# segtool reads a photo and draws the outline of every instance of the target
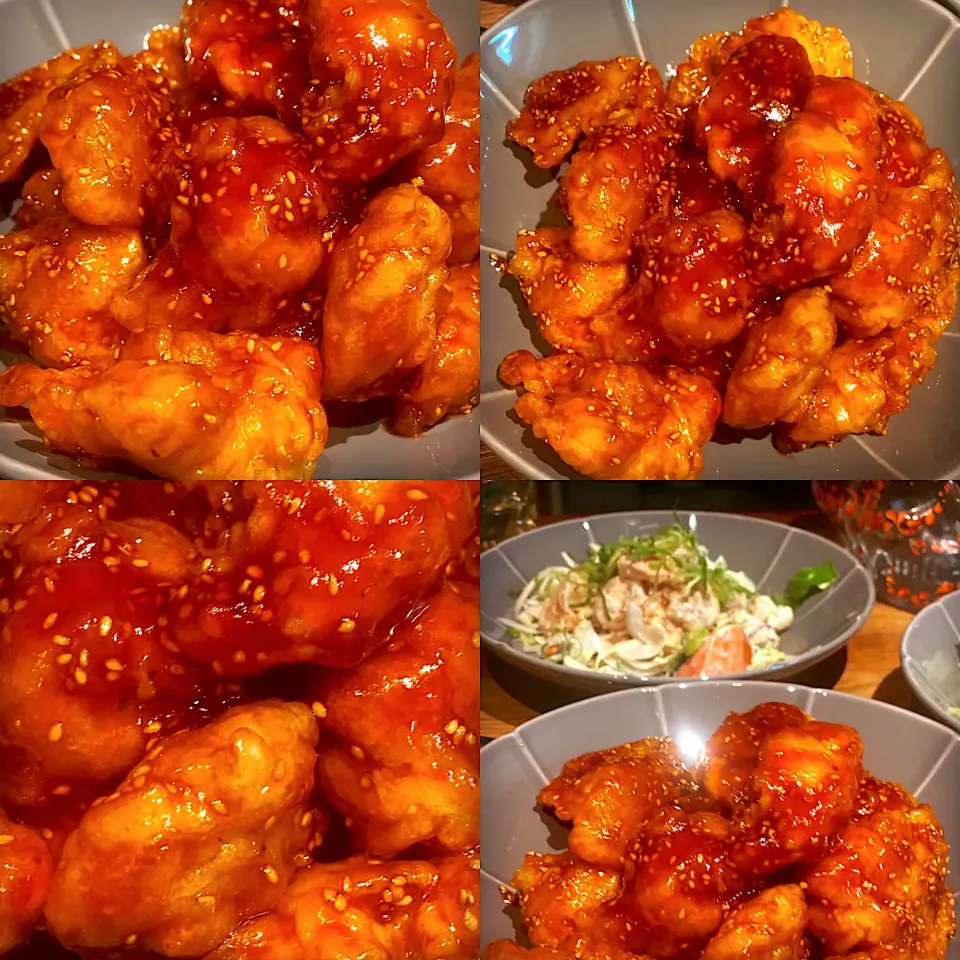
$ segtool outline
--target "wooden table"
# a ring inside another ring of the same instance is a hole
[[[521,0],[509,0],[509,2],[491,2],[491,0],[481,0],[480,5],[480,20],[482,28],[486,28],[492,25],[516,7],[520,5]]]
[[[899,665],[899,641],[913,615],[883,603],[877,603],[861,630],[852,638],[846,648],[822,663],[790,678],[789,682],[833,689],[881,700],[922,712],[905,679]],[[508,732],[524,721],[575,700],[578,696],[537,679],[492,656],[485,654],[481,680],[481,736],[496,737]],[[819,514],[778,512],[753,514],[828,534],[825,521]],[[549,522],[566,518],[554,517],[543,520]]]
[[[481,475],[483,479],[519,480],[524,479],[523,475],[507,465],[502,459],[485,445],[481,444],[480,461]],[[522,0],[511,0],[511,2],[491,2],[491,0],[480,0],[480,21],[483,28],[491,26],[517,6]]]

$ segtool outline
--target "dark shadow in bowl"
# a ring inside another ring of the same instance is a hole
[[[534,453],[544,464],[569,479],[584,479],[583,475],[576,471],[561,458],[546,441],[540,440],[535,437],[530,427],[511,409],[507,414],[508,418],[523,427],[522,442],[523,446]]]
[[[525,183],[534,188],[539,189],[556,178],[558,168],[540,168],[533,162],[533,153],[506,137],[502,142],[521,163],[525,167],[524,178]]]
[[[554,193],[538,219],[537,228],[564,227],[570,227],[570,222],[567,216],[560,208],[557,203],[557,198],[560,192],[559,188]]]
[[[330,428],[341,428],[355,430],[361,427],[370,426],[377,427],[381,421],[389,417],[392,411],[391,399],[387,397],[381,397],[358,403],[343,403],[335,401],[324,401],[324,408]]]
[[[520,320],[531,336],[535,350],[543,357],[553,352],[552,348],[543,337],[536,319],[530,311],[524,298],[517,278],[505,273],[501,273],[499,287],[508,292],[516,307]]]
[[[565,852],[569,846],[569,828],[560,822],[549,810],[538,803],[534,808],[548,831],[547,847],[552,851],[559,852]]]
[[[43,443],[42,434],[30,419],[26,411],[20,408],[0,408],[0,411],[6,411],[6,420],[10,422],[19,422],[31,436],[15,441],[15,445],[19,448],[27,451],[35,457],[42,458],[51,469],[63,473],[68,473],[78,478],[89,479],[104,478],[155,481],[159,479],[157,475],[153,474],[131,462],[117,459],[86,457],[75,457],[69,454],[53,451]]]
[[[719,421],[711,438],[711,442],[723,445],[737,444],[749,439],[758,440],[769,438],[772,433],[772,427],[765,427],[752,430],[744,430],[732,427],[723,422]]]

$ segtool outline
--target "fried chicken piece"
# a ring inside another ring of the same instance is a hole
[[[479,858],[474,854],[446,856],[434,862],[405,860],[384,863],[357,857],[337,863],[314,864],[298,872],[276,909],[241,926],[206,960],[418,960],[475,960],[479,955]]]
[[[349,671],[323,672],[311,688],[308,699],[322,706],[324,739],[319,750],[317,780],[330,802],[348,818],[356,849],[373,856],[390,857],[415,844],[433,839],[446,850],[465,850],[479,843],[479,591],[467,584],[447,584],[435,595],[415,621],[399,626],[385,648]]]
[[[132,60],[149,68],[159,74],[164,82],[166,88],[173,97],[175,106],[182,107],[183,95],[191,82],[187,63],[184,34],[181,25],[157,25],[145,38],[143,50],[132,56]]]
[[[304,854],[315,828],[308,804],[312,789],[317,725],[309,709],[301,704],[265,701],[232,710],[202,729],[182,732],[160,743],[111,795],[96,801],[65,845],[44,910],[48,929],[66,947],[109,948],[134,943],[167,956],[197,956],[214,948],[240,923],[277,905],[297,867],[310,859]]]
[[[444,481],[326,481],[322,482],[245,483],[231,508],[231,516],[246,517],[244,525],[234,527],[210,555],[211,566],[206,577],[174,602],[177,645],[196,661],[214,664],[216,670],[240,675],[260,672],[280,663],[311,662],[340,667],[354,666],[389,640],[393,632],[429,594],[470,535],[475,522],[475,503],[469,485]]]
[[[825,366],[836,342],[837,326],[829,296],[823,287],[799,290],[785,298],[769,315],[751,325],[726,387],[722,419],[731,426],[742,429],[754,429],[780,421],[793,422],[802,414],[805,404],[824,378]]]
[[[804,936],[808,912],[802,888],[796,884],[769,887],[734,908],[725,918],[718,931],[704,949],[701,960],[807,960],[809,953]]]
[[[947,846],[942,829],[929,806],[919,806],[907,796],[901,809],[881,809],[843,827],[832,850],[804,875],[810,908],[809,931],[822,940],[827,951],[842,954],[859,949],[867,950],[884,943],[907,948],[918,944],[934,930],[942,902],[946,894]],[[930,957],[937,954],[910,950],[908,955]]]
[[[789,865],[814,862],[824,855],[837,831],[846,823],[857,799],[863,774],[862,760],[863,746],[857,731],[844,725],[809,720],[804,726],[788,726],[768,734],[762,743],[749,786],[734,813],[734,842],[728,854],[732,864],[758,875],[768,875]]]
[[[761,205],[771,162],[771,149],[778,132],[803,103],[813,71],[801,45],[790,38],[763,35],[738,47],[711,83],[698,108],[695,123],[695,138],[706,154],[710,168],[719,179],[736,184],[751,208]]]
[[[880,129],[881,153],[879,164],[884,186],[889,188],[914,186],[920,181],[930,153],[921,121],[904,102],[891,99],[878,91],[876,95],[879,106],[878,124]]]
[[[298,340],[263,339],[247,334],[216,334],[182,331],[156,326],[129,337],[115,365],[101,372],[85,365],[58,372],[19,363],[0,376],[0,402],[10,406],[29,405],[31,416],[52,447],[78,454],[127,459],[160,476],[180,479],[310,477],[327,439],[326,419],[320,404],[320,373],[316,347]]]
[[[619,871],[595,866],[579,860],[572,853],[554,854],[527,853],[522,866],[512,878],[511,886],[519,892],[519,903],[529,937],[535,946],[574,950],[579,941],[590,932],[596,920],[596,910],[617,896],[621,887],[621,875]]]
[[[508,264],[508,273],[517,278],[528,307],[537,319],[541,333],[552,346],[559,350],[572,351],[587,359],[601,359],[603,355],[591,330],[591,319],[613,306],[615,301],[628,290],[629,272],[627,265],[622,263],[595,264],[580,258],[572,249],[572,229],[567,227],[548,227],[530,231],[521,231],[517,238],[517,251]]]
[[[660,109],[646,108],[635,112],[629,124],[598,129],[580,145],[562,179],[558,203],[567,213],[573,227],[570,240],[574,252],[582,259],[596,263],[613,263],[629,260],[635,236],[653,208],[662,171],[673,151],[680,132],[674,118]]]
[[[396,399],[392,423],[394,429],[402,435],[417,436],[449,415],[468,412],[477,402],[480,371],[480,296],[479,261],[451,267],[447,281],[441,288],[437,298],[438,321],[436,343],[426,361],[414,371],[402,386]]]
[[[887,329],[898,329],[909,321],[929,302],[946,266],[955,260],[958,246],[958,219],[960,215],[960,199],[950,162],[941,150],[932,150],[916,168],[915,183],[892,187],[882,199],[868,236],[853,257],[848,271],[830,280],[837,319],[857,338],[874,336]]]
[[[749,308],[758,291],[750,275],[746,246],[747,226],[737,213],[721,210],[686,220],[669,221],[649,233],[646,239],[647,259],[644,273],[651,278],[652,296],[651,308],[655,312],[658,325],[673,342],[681,347],[705,350],[727,343],[737,338],[746,326]]]
[[[729,906],[744,889],[744,880],[727,856],[731,830],[727,821],[713,813],[685,813],[673,808],[663,808],[652,818],[627,858],[623,894],[609,910],[619,919],[617,939],[626,949],[660,958],[672,958],[699,945],[704,946],[720,927]]]
[[[604,127],[613,126],[633,110],[661,106],[663,102],[663,83],[653,64],[636,58],[620,57],[609,61],[584,61],[569,69],[550,73],[533,82],[526,91],[523,108],[518,116],[509,123],[507,133],[509,139],[532,151],[535,165],[544,168],[556,166],[566,159],[581,135],[590,135]]]
[[[802,46],[815,75],[833,77],[853,77],[853,60],[851,48],[843,33],[836,27],[823,25],[816,21],[809,20],[792,8],[782,7],[773,12],[747,21],[741,33],[731,34],[722,32],[703,36],[692,45],[689,57],[679,65],[667,92],[668,102],[681,110],[687,110],[700,102],[719,71],[731,56],[743,45],[760,36],[775,36],[793,39]]]
[[[698,108],[725,63],[742,42],[740,35],[721,31],[699,37],[689,48],[687,59],[677,64],[675,73],[666,87],[666,106],[683,117],[695,117]]]
[[[324,252],[325,220],[334,204],[331,189],[316,173],[304,141],[275,120],[255,117],[241,119],[223,118],[204,123],[194,130],[185,173],[188,184],[179,196],[188,196],[190,204],[178,203],[191,213],[192,227],[218,267],[240,290],[265,289],[276,295],[288,294],[304,286],[320,267]]]
[[[166,144],[173,141],[177,131],[169,123],[172,104],[169,87],[162,73],[129,56],[115,65],[73,79],[52,94],[45,107],[39,135],[63,181],[61,199],[69,212],[88,224],[136,228],[145,218],[146,188],[159,173]]]
[[[559,820],[573,822],[568,841],[569,849],[584,861],[602,866],[618,867],[645,824],[659,809],[696,792],[697,785],[678,757],[674,745],[670,741],[651,738],[579,757],[566,763],[561,774],[541,789],[537,802],[553,810]]]
[[[509,355],[500,366],[501,379],[510,386],[523,385],[527,391],[516,403],[514,411],[572,467],[595,479],[685,479],[698,477],[702,468],[702,448],[711,435],[720,411],[720,396],[706,379],[670,365],[658,373],[639,364],[619,364],[609,361],[586,362],[569,354],[555,354],[539,361],[524,350]]]
[[[708,795],[726,811],[739,806],[750,789],[762,747],[768,736],[787,728],[804,726],[810,718],[799,708],[787,703],[769,702],[759,705],[744,713],[730,713],[707,741],[703,762],[703,784]]]
[[[58,797],[75,797],[81,784],[93,782],[109,790],[143,755],[155,734],[206,721],[239,699],[239,687],[224,684],[207,669],[177,657],[169,634],[159,623],[169,588],[183,583],[194,556],[193,545],[182,533],[157,519],[113,517],[117,511],[99,498],[84,506],[69,484],[56,484],[57,489],[44,491],[35,515],[9,537],[4,551],[11,559],[0,564],[0,750],[14,774],[0,778],[0,794],[6,803],[24,807],[55,803]]]
[[[0,85],[0,183],[14,180],[20,173],[37,142],[44,113],[50,94],[73,78],[86,76],[102,68],[116,65],[121,55],[111,43],[101,43],[67,51],[22,73]]]
[[[718,390],[722,390],[736,357],[733,346],[723,344],[708,350],[678,345],[668,337],[659,319],[652,296],[655,289],[664,290],[658,283],[656,288],[652,278],[642,273],[637,282],[611,304],[589,320],[590,343],[577,351],[585,359],[605,359],[627,364],[666,361],[682,367],[692,374],[703,376]]]
[[[306,286],[322,266],[330,237],[328,218],[336,202],[331,186],[318,176],[304,140],[273,119],[222,117],[199,124],[192,132],[190,148],[167,174],[174,192],[169,209],[172,226],[170,242],[138,278],[132,289],[113,304],[113,313],[121,324],[135,332],[155,323],[186,329],[259,329]]]
[[[442,208],[450,219],[452,231],[452,250],[447,262],[452,265],[470,262],[478,256],[480,245],[480,62],[478,54],[470,54],[457,74],[453,97],[445,116],[444,136],[440,141],[410,158],[411,163],[399,165],[401,172],[406,179],[420,178],[423,182],[421,190]]]
[[[34,925],[41,913],[43,903],[47,895],[53,870],[52,856],[42,838],[32,830],[13,821],[0,808],[0,954],[5,954],[27,940]]]
[[[63,204],[61,194],[63,182],[59,173],[54,168],[45,168],[33,174],[25,183],[21,191],[22,202],[14,215],[18,229],[22,230],[37,226],[44,220],[67,217],[68,212]]]
[[[122,340],[122,331],[109,314],[109,305],[115,295],[130,286],[147,259],[141,235],[134,229],[87,226],[72,217],[43,219],[35,226],[0,236],[0,317],[6,321],[15,337],[26,345],[38,364],[63,368],[83,360],[97,368],[112,365]]]
[[[912,387],[926,377],[937,359],[935,345],[942,332],[956,315],[960,268],[955,263],[943,272],[935,298],[915,318],[896,330],[863,340],[850,339],[835,349],[827,360],[824,379],[795,423],[781,427],[775,435],[775,445],[783,452],[793,452],[821,443],[832,444],[850,434],[867,433],[883,434],[890,417],[906,408]]]
[[[840,29],[808,19],[792,8],[782,7],[773,12],[746,22],[741,35],[747,41],[756,36],[765,34],[792,38],[803,47],[816,76],[850,78],[854,72],[852,51],[849,43]]]
[[[718,178],[709,167],[702,153],[681,146],[661,172],[656,209],[663,218],[678,220],[691,219],[713,212],[735,208],[737,201],[735,186],[728,181]]]
[[[507,940],[498,940],[489,944],[483,955],[483,960],[569,960],[575,956],[569,953],[562,953],[549,948],[536,947],[530,949],[519,946],[516,942]]]
[[[766,185],[766,208],[754,221],[752,230],[756,256],[756,275],[760,282],[789,289],[846,268],[858,247],[866,238],[877,210],[880,180],[878,161],[880,153],[879,104],[872,90],[854,79],[817,77],[810,82],[802,111],[778,133],[772,149],[772,169]]]
[[[49,497],[57,495],[57,491],[64,488],[56,481],[18,481],[9,483],[4,489],[4,497],[0,502],[0,551],[10,543],[20,530],[14,532],[13,526],[27,523],[36,517]],[[10,556],[4,552],[3,557],[8,560]]]
[[[221,89],[233,100],[249,109],[273,111],[285,122],[294,124],[298,117],[300,100],[309,78],[305,38],[299,27],[296,4],[287,4],[278,0],[186,0],[183,11],[183,30],[191,78],[203,89]]]
[[[441,22],[431,11],[426,0],[366,0],[346,6],[339,0],[307,0],[302,16],[311,35],[310,65],[315,82],[303,99],[303,125],[327,174],[339,180],[363,184],[383,174],[399,159],[437,143],[444,137],[444,118],[454,92],[457,64],[455,49]]]
[[[434,346],[437,327],[436,300],[448,274],[445,264],[451,249],[450,220],[440,207],[411,184],[384,189],[369,204],[359,224],[337,243],[331,258],[328,290],[324,306],[322,347],[325,395],[335,398],[357,400],[394,393],[400,377],[427,360]]]

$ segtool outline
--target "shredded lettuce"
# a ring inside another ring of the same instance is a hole
[[[722,557],[711,558],[693,531],[675,522],[647,537],[623,537],[614,543],[591,545],[589,558],[580,562],[564,553],[560,564],[543,569],[523,587],[516,600],[513,617],[500,620],[516,648],[553,662],[593,672],[647,676],[671,676],[708,641],[734,626],[742,629],[751,646],[751,669],[759,669],[787,659],[779,645],[781,633],[791,625],[794,611],[810,596],[834,583],[838,577],[830,561],[797,572],[781,595],[763,595],[745,573],[730,570]]]

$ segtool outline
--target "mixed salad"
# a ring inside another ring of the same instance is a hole
[[[716,676],[759,669],[787,659],[780,647],[780,634],[792,624],[795,610],[810,596],[831,586],[838,577],[831,561],[796,572],[783,594],[763,594],[743,572],[729,570],[723,557],[711,558],[693,531],[675,523],[647,537],[624,537],[612,544],[592,545],[590,558],[579,563],[564,553],[562,565],[547,567],[526,584],[516,601],[513,617],[501,620],[511,636],[529,653],[574,668],[604,673],[688,677]]]

